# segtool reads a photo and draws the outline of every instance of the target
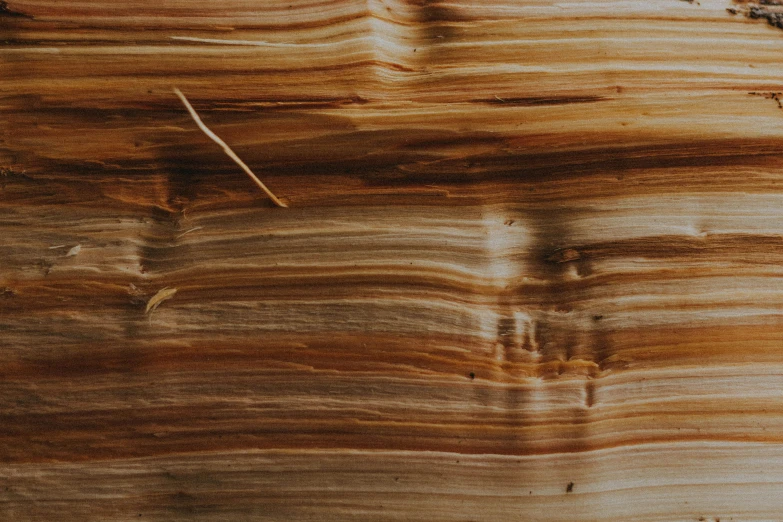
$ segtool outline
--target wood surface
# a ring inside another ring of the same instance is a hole
[[[328,521],[738,521],[783,519],[783,111],[783,31],[775,27],[777,6],[722,1],[472,0],[12,0],[0,3],[0,520],[17,521]],[[197,126],[172,90],[184,92],[202,118],[289,208],[277,208]]]

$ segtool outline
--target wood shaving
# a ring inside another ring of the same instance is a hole
[[[171,288],[165,287],[157,292],[148,302],[146,306],[145,314],[148,314],[152,312],[163,302],[172,298],[176,294],[177,290],[176,288]]]
[[[280,201],[251,170],[236,154],[227,144],[204,124],[200,117],[184,95],[179,89],[174,88],[174,92],[180,99],[199,128],[211,139],[220,146],[223,150],[257,185],[277,206],[285,208],[287,205]]]

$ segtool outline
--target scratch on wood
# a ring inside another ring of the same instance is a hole
[[[287,205],[278,199],[266,186],[236,154],[227,144],[204,124],[200,117],[184,95],[179,89],[174,88],[174,92],[180,99],[199,128],[211,139],[220,146],[227,155],[236,163],[277,206],[285,208]]]
[[[200,226],[197,226],[185,231],[182,233],[176,236],[176,239],[179,239],[188,234],[195,231],[201,230],[204,228]]]
[[[169,36],[171,40],[222,45],[248,46],[269,47],[291,48],[310,47],[328,47],[334,45],[327,43],[297,43],[275,42],[271,42],[256,40],[219,39],[180,36]]]

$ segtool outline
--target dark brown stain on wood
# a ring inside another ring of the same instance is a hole
[[[609,98],[598,96],[555,96],[549,97],[545,96],[535,97],[522,97],[496,96],[492,98],[480,100],[473,100],[477,103],[483,103],[493,105],[497,105],[518,106],[522,107],[529,106],[552,106],[572,104],[577,104],[592,103],[609,100]]]
[[[34,17],[30,15],[10,9],[7,1],[0,1],[0,20],[4,17],[30,19],[34,19]]]
[[[747,18],[755,20],[766,20],[769,25],[783,30],[783,3],[777,0],[759,0],[758,2],[748,1],[740,1],[734,0],[739,7],[726,9],[731,14],[735,14],[742,12]]]

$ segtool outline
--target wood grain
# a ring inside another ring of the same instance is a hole
[[[12,0],[0,7],[0,520],[552,520],[777,520],[783,511],[783,177],[783,114],[780,103],[783,32],[753,3],[658,1],[341,0],[109,1]],[[171,89],[180,88],[204,120],[290,208],[276,208],[195,124]],[[162,289],[177,289],[149,312],[144,313]]]

